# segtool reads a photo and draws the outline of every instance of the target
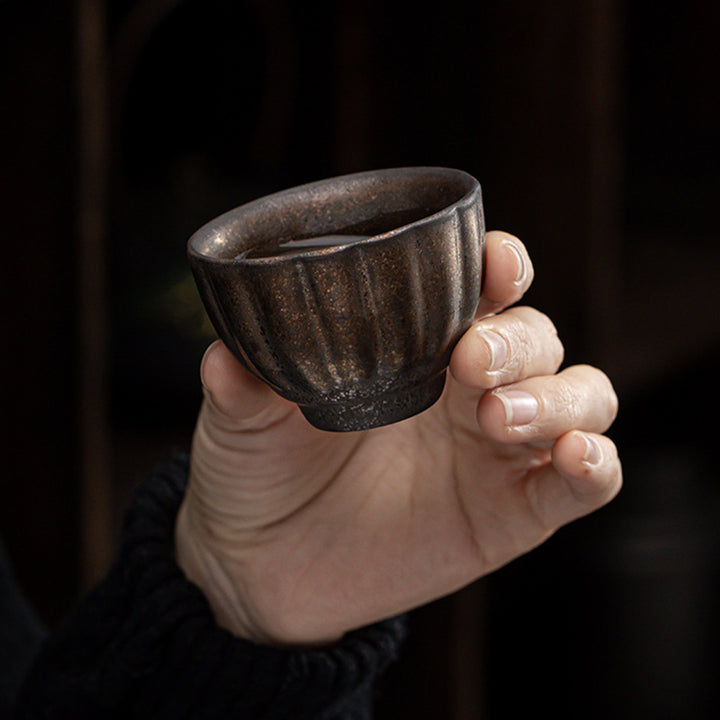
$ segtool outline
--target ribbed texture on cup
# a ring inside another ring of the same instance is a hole
[[[306,253],[277,262],[255,263],[232,260],[218,262],[210,258],[190,257],[204,303],[221,337],[247,368],[285,397],[303,406],[360,405],[387,394],[396,394],[430,381],[445,370],[454,344],[471,323],[480,295],[484,226],[479,191],[473,196],[430,218],[381,236],[327,251]]]

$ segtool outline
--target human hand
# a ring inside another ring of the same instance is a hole
[[[394,425],[354,433],[329,433],[312,428],[296,407],[246,372],[220,341],[208,348],[200,370],[206,392],[194,434],[189,485],[176,522],[177,559],[185,574],[204,591],[219,623],[235,634],[265,644],[311,644],[332,641],[351,629],[406,611],[454,591],[540,544],[561,526],[600,507],[614,496],[621,486],[621,466],[613,443],[603,435],[614,419],[618,402],[610,382],[602,372],[589,366],[573,366],[558,372],[564,352],[550,319],[530,307],[513,307],[533,281],[532,265],[522,242],[506,233],[487,233],[485,281],[476,321],[453,350],[446,387],[439,401],[425,412]]]

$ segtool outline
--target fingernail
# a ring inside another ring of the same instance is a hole
[[[522,285],[526,279],[527,273],[527,267],[523,255],[516,245],[507,240],[502,243],[504,247],[508,249],[515,259],[517,269],[516,272],[516,276],[514,282],[517,285]]]
[[[583,456],[583,462],[590,466],[595,466],[599,465],[602,459],[602,453],[600,447],[594,439],[584,433],[580,433],[584,440],[586,445],[585,452]]]
[[[532,394],[523,391],[515,390],[504,390],[493,393],[502,401],[505,410],[506,420],[506,425],[511,426],[520,426],[530,424],[535,418],[539,408],[538,402]]]
[[[490,360],[486,368],[486,372],[493,372],[498,370],[503,367],[507,359],[507,345],[503,337],[497,333],[491,330],[481,330],[477,332],[479,336],[487,346],[490,354]]]

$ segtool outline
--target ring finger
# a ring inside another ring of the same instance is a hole
[[[534,377],[496,389],[483,395],[477,406],[477,419],[480,426],[487,435],[500,442],[515,443],[552,441],[570,430],[580,430],[589,432],[602,433],[610,427],[617,413],[618,403],[617,397],[610,381],[602,371],[587,365],[576,365],[568,368],[555,375]]]

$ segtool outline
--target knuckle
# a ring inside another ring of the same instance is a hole
[[[564,347],[560,339],[555,325],[548,315],[532,307],[522,306],[507,311],[514,321],[513,331],[518,348],[522,353],[519,359],[528,364],[534,360],[544,360],[543,365],[551,366],[554,371],[563,361],[565,352]]]
[[[566,423],[570,426],[574,425],[582,416],[583,412],[583,404],[579,395],[576,383],[570,378],[565,375],[557,375],[553,395],[553,409],[557,415],[565,419]]]
[[[604,425],[608,426],[613,422],[617,415],[619,407],[619,400],[611,381],[607,374],[598,368],[588,365],[575,365],[566,370],[557,377],[563,378],[563,384],[569,383],[573,387],[577,405],[581,406],[580,397],[591,402],[595,408],[600,410],[600,417],[604,417]],[[565,398],[569,403],[569,398]]]
[[[556,326],[549,316],[536,308],[528,306],[522,306],[511,309],[507,311],[518,318],[529,329],[530,327],[534,331],[545,337],[559,338]]]
[[[515,321],[510,328],[509,355],[509,368],[516,374],[520,373],[531,363],[534,344],[526,326],[521,322]]]

